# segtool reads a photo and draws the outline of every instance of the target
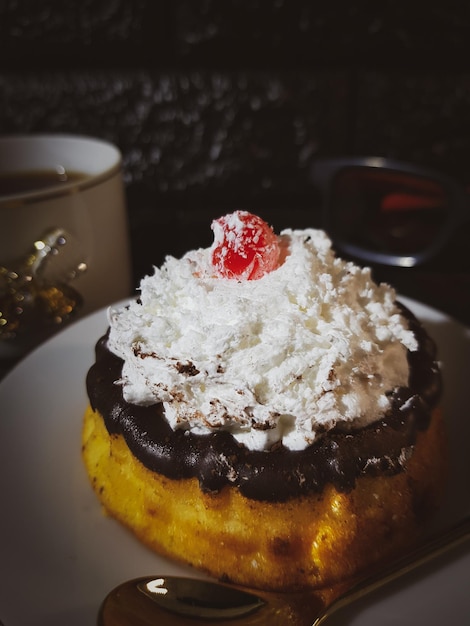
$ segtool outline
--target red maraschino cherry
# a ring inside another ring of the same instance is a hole
[[[214,233],[214,242],[212,248],[212,263],[218,277],[251,280],[258,279],[277,268],[279,264],[280,250],[279,241],[272,229],[263,219],[246,211],[237,211],[213,221],[211,226]]]

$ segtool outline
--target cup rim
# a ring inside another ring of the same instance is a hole
[[[0,196],[0,206],[17,206],[27,204],[31,204],[80,192],[96,186],[113,177],[122,170],[122,154],[118,147],[109,141],[89,135],[62,133],[44,133],[0,134],[0,145],[9,142],[47,141],[51,140],[55,142],[66,141],[76,141],[98,145],[112,151],[112,164],[98,173],[91,173],[82,179],[63,183],[58,186],[42,189],[23,191]],[[31,168],[25,168],[25,171],[31,171]]]

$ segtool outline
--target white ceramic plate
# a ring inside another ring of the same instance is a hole
[[[197,572],[158,557],[139,544],[131,535],[112,520],[104,516],[88,482],[80,456],[81,420],[86,405],[85,376],[94,359],[94,344],[106,328],[106,312],[100,311],[68,328],[35,351],[13,370],[0,385],[0,620],[6,626],[93,626],[102,599],[112,587],[129,578],[158,574],[183,574],[197,576]],[[393,625],[439,624],[466,625],[470,622],[470,549],[465,549],[439,561],[436,565],[335,616],[330,624]],[[470,510],[470,415],[469,407],[470,331],[443,314],[413,301],[401,298],[424,323],[438,343],[445,381],[444,409],[449,418],[452,456],[452,488],[440,524],[459,519]]]

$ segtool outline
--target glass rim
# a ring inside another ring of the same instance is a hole
[[[311,183],[321,191],[323,199],[322,211],[323,225],[325,230],[332,240],[334,246],[340,251],[361,260],[378,264],[409,268],[422,264],[436,256],[448,242],[452,234],[461,222],[469,217],[470,197],[465,188],[449,176],[431,169],[400,161],[383,157],[334,157],[314,160],[311,167],[310,174]],[[331,203],[335,177],[341,172],[355,168],[367,170],[380,170],[417,177],[439,184],[445,191],[450,202],[448,216],[444,225],[437,236],[423,249],[415,252],[399,254],[379,251],[346,240],[336,233],[332,218],[334,214]]]

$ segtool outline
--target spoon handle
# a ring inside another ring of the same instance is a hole
[[[470,539],[470,517],[466,517],[461,522],[447,530],[436,535],[427,540],[409,553],[363,579],[359,581],[338,597],[315,619],[312,626],[318,626],[339,609],[371,593],[406,574],[431,561],[460,544]]]

